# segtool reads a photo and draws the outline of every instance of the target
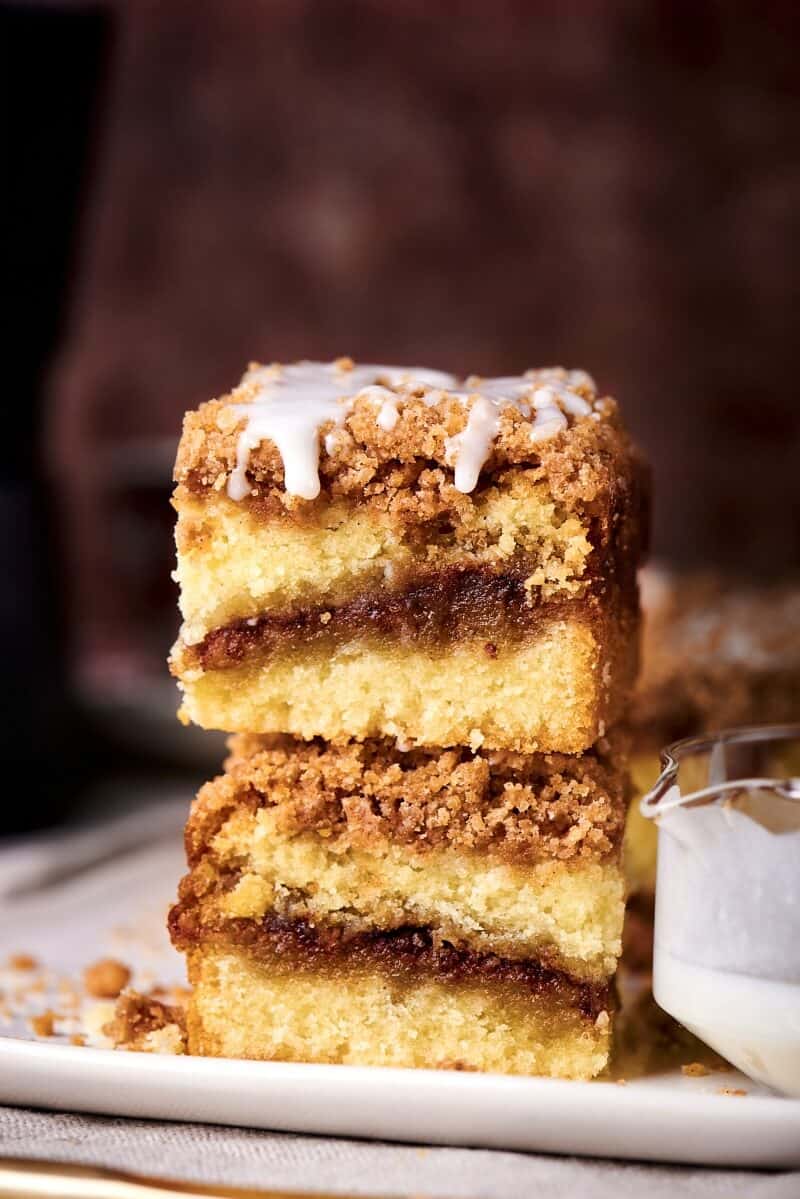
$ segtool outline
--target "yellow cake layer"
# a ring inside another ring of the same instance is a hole
[[[606,1066],[610,1043],[610,1019],[604,1011],[593,1021],[555,993],[536,993],[482,980],[447,984],[424,976],[413,982],[399,981],[374,970],[341,977],[305,971],[298,975],[279,973],[236,950],[197,949],[189,952],[189,976],[194,989],[188,1012],[189,1053],[212,1056],[414,1068],[459,1068],[588,1080]]]
[[[409,926],[427,927],[457,947],[514,959],[537,958],[582,980],[601,981],[613,974],[620,953],[624,902],[624,880],[620,866],[595,862],[511,864],[451,850],[433,850],[416,855],[406,846],[384,845],[372,851],[354,849],[338,850],[314,832],[285,837],[276,826],[280,814],[269,808],[253,813],[238,811],[210,843],[219,865],[234,864],[243,874],[234,889],[222,895],[219,909],[229,917],[259,918],[275,909],[295,920],[342,924],[352,931],[384,930]]]
[[[178,495],[178,563],[175,577],[181,589],[182,635],[185,644],[198,643],[209,631],[264,612],[288,612],[320,604],[339,605],[363,590],[391,590],[397,576],[408,570],[425,571],[457,563],[501,565],[522,552],[533,561],[529,583],[545,598],[577,592],[591,549],[587,530],[575,514],[566,515],[554,502],[544,484],[531,482],[529,472],[517,471],[500,487],[491,486],[474,498],[462,496],[455,498],[450,520],[420,530],[417,524],[402,520],[402,513],[382,511],[371,505],[334,501],[301,520],[284,513],[269,519],[228,498],[223,492],[208,491],[201,496],[184,490]]]
[[[550,751],[577,753],[589,748],[615,717],[626,696],[622,688],[615,690],[615,662],[600,644],[591,626],[581,622],[558,620],[521,644],[501,647],[493,658],[486,653],[485,643],[458,642],[442,653],[357,639],[338,647],[290,648],[265,663],[205,671],[195,666],[180,671],[184,700],[181,716],[207,728],[256,733],[286,732],[307,739],[317,736],[330,740],[384,736],[423,745],[505,748],[523,752]]]

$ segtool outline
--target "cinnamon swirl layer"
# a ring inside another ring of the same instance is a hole
[[[198,494],[183,484],[176,489],[178,569],[184,642],[194,645],[213,630],[272,613],[288,616],[309,609],[339,608],[364,594],[376,597],[407,591],[420,579],[453,571],[510,572],[526,583],[525,602],[581,596],[593,582],[618,574],[622,546],[631,558],[639,555],[628,542],[641,535],[628,515],[630,501],[611,523],[584,505],[579,513],[555,501],[546,485],[536,481],[534,471],[507,471],[474,496],[464,496],[443,481],[423,498],[404,493],[387,508],[382,495],[340,498],[308,504],[298,511],[264,511],[257,501],[237,502],[214,490]]]
[[[170,914],[170,928],[175,945],[186,952],[200,946],[244,951],[250,958],[267,966],[272,976],[297,976],[325,977],[342,982],[377,973],[402,985],[423,976],[444,985],[487,984],[529,998],[546,994],[591,1021],[610,1006],[608,983],[580,982],[535,960],[509,960],[498,956],[459,949],[437,938],[429,929],[412,927],[347,934],[339,929],[269,916],[259,921],[243,920],[230,922],[224,927],[196,923],[191,908],[179,903]]]
[[[591,746],[622,715],[629,695],[637,658],[637,615],[633,602],[606,606],[601,599],[591,610],[535,612],[525,633],[504,640],[500,633],[517,619],[512,605],[487,611],[464,613],[465,622],[485,625],[480,635],[428,641],[423,630],[438,621],[421,613],[401,637],[385,635],[367,623],[360,634],[347,635],[332,613],[329,622],[340,633],[327,633],[324,612],[313,635],[295,634],[284,639],[269,622],[206,641],[203,650],[178,644],[172,660],[183,694],[182,716],[208,728],[257,733],[286,732],[308,739],[318,736],[337,743],[351,738],[390,737],[412,744],[446,746],[463,744],[521,751],[579,753]]]
[[[196,645],[184,644],[176,655],[182,669],[223,670],[247,662],[267,662],[283,650],[320,645],[332,650],[358,638],[378,637],[388,643],[409,647],[421,645],[438,652],[458,642],[483,639],[490,657],[499,646],[518,644],[557,621],[578,621],[597,629],[600,635],[611,607],[635,606],[634,588],[624,597],[599,584],[589,587],[581,598],[530,601],[524,572],[505,571],[501,573],[483,568],[464,569],[460,567],[418,575],[407,580],[406,587],[360,593],[338,607],[320,605],[287,612],[277,611],[241,620],[212,630]]]

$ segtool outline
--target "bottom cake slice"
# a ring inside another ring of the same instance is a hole
[[[612,978],[619,952],[624,903],[620,850],[625,801],[624,774],[611,746],[577,757],[415,749],[405,754],[384,741],[334,746],[275,738],[234,738],[226,773],[200,790],[185,835],[190,868],[169,919],[174,943],[187,954],[193,996],[188,1013],[189,1050],[194,1053],[235,1057],[396,1066],[456,1068],[583,1078],[595,1076],[608,1061]]]
[[[410,931],[320,954],[298,936],[299,959],[278,949],[206,946],[189,952],[189,975],[195,989],[188,1022],[190,1052],[214,1056],[422,1068],[447,1068],[584,1078],[595,1076],[606,1064],[609,1047],[608,987],[576,986],[554,973],[522,970],[505,976],[498,960],[451,951],[453,961],[434,948],[430,934]]]

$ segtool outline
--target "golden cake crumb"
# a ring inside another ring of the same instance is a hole
[[[29,1024],[31,1029],[36,1036],[49,1037],[54,1035],[54,1027],[55,1021],[58,1017],[56,1013],[49,1009],[29,1019]]]
[[[129,982],[132,974],[128,967],[116,959],[106,958],[93,963],[85,969],[83,976],[84,987],[87,993],[96,998],[110,999],[116,998]]]
[[[114,1018],[114,1004],[110,1001],[99,1001],[85,1011],[83,1017],[83,1024],[85,1032],[92,1037],[102,1038],[106,1036],[105,1027]]]
[[[181,1054],[186,1052],[185,1012],[181,1004],[168,1005],[149,994],[143,994],[132,990],[123,992],[118,998],[112,1017],[104,1026],[103,1032],[112,1042],[115,1048],[132,1051]]]
[[[35,970],[39,964],[36,958],[26,953],[18,953],[10,956],[8,960],[8,966],[13,970],[23,972],[27,972]]]
[[[738,1097],[747,1095],[747,1090],[740,1088],[720,1088],[717,1093],[723,1095],[736,1096]]]
[[[696,1061],[681,1066],[681,1071],[684,1076],[691,1077],[701,1077],[709,1074],[710,1070],[702,1063]]]

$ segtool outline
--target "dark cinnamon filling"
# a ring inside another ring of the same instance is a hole
[[[272,653],[296,645],[323,644],[333,646],[360,636],[374,637],[402,647],[423,646],[435,648],[461,641],[484,640],[486,656],[497,657],[499,645],[518,643],[536,633],[548,622],[567,618],[595,624],[608,616],[609,608],[636,607],[635,582],[623,589],[613,585],[612,598],[604,595],[607,586],[597,579],[588,582],[582,596],[544,600],[525,590],[526,571],[498,573],[486,567],[465,568],[453,567],[411,578],[404,588],[366,592],[333,609],[322,604],[287,613],[274,612],[242,620],[212,631],[198,644],[184,650],[189,665],[198,665],[206,670],[232,668],[248,660],[268,658]]]
[[[393,930],[350,933],[340,927],[288,920],[271,913],[260,919],[222,919],[210,922],[202,920],[195,905],[179,902],[170,911],[169,927],[174,946],[182,951],[210,945],[237,947],[257,959],[268,962],[270,970],[283,973],[322,972],[345,978],[362,972],[376,972],[397,982],[418,982],[426,977],[450,984],[477,982],[559,999],[593,1020],[613,1002],[609,985],[581,982],[536,960],[515,961],[492,954],[459,949],[435,937],[429,929],[410,926]]]

